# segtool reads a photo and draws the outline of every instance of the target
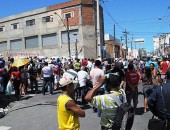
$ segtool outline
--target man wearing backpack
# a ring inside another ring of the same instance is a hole
[[[123,89],[120,90],[119,76],[117,74],[111,73],[107,75],[105,82],[106,82],[107,90],[111,91],[110,92],[109,94],[100,95],[96,96],[95,95],[98,90],[102,85],[103,84],[103,80],[100,80],[98,84],[93,87],[94,88],[90,90],[85,97],[85,100],[89,102],[95,107],[101,110],[101,119],[100,123],[101,127],[101,130],[109,130],[107,129],[116,130],[120,130],[121,126],[122,125],[117,125],[116,120],[116,118],[118,110],[120,104],[119,103],[122,103],[123,104],[126,100],[125,93]],[[120,102],[118,103],[118,100]],[[123,118],[121,121],[122,122]]]
[[[139,74],[134,70],[134,68],[133,64],[129,64],[128,66],[128,70],[125,75],[126,79],[126,88],[125,90],[127,98],[127,101],[130,105],[131,103],[132,98],[133,100],[133,104],[134,110],[137,106],[138,100],[138,85],[140,78]]]

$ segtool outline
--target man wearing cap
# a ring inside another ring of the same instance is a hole
[[[57,116],[58,120],[59,130],[80,130],[80,125],[78,117],[85,117],[85,111],[78,107],[74,101],[71,97],[72,94],[74,90],[73,80],[68,77],[64,77],[60,79],[59,83],[61,87],[62,90],[62,94],[58,97],[57,102]]]
[[[87,102],[91,102],[92,106],[96,106],[95,107],[100,109],[101,111],[101,121],[100,119],[101,130],[120,130],[120,127],[115,124],[114,121],[115,118],[117,113],[118,107],[117,103],[116,102],[115,97],[123,103],[126,99],[125,97],[125,93],[123,89],[118,89],[120,88],[119,77],[116,73],[109,73],[111,74],[107,74],[105,79],[106,87],[109,92],[109,94],[99,95],[95,96],[95,95],[100,87],[103,83],[103,81],[104,80],[100,79],[98,84],[97,84],[86,94],[85,99]]]

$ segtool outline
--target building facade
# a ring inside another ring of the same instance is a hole
[[[109,34],[105,34],[105,39],[106,53],[106,58],[118,58],[122,57],[123,58],[124,57],[123,50],[121,43],[119,39],[115,38],[115,41],[113,36]]]
[[[21,57],[36,56],[55,57],[53,56],[60,57],[68,57],[69,53],[73,58],[77,54],[79,58],[96,58],[97,54],[96,28],[96,3],[92,0],[72,0],[70,1],[43,8],[26,12],[12,16],[7,17],[0,19],[0,53],[5,57]],[[101,40],[104,45],[104,22],[101,26]],[[100,13],[102,20],[103,22],[103,13]],[[101,12],[103,11],[101,6],[100,8]]]
[[[153,37],[154,52],[157,56],[166,56],[166,55],[170,49],[170,33],[166,33],[156,36]]]

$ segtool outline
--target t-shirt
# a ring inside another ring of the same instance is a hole
[[[82,60],[82,66],[87,66],[88,65],[88,61],[86,60]]]
[[[28,72],[29,72],[30,78],[31,80],[35,80],[37,76],[37,74],[38,72],[36,67],[31,67]]]
[[[11,76],[15,77],[14,78],[14,80],[20,80],[20,72],[18,71],[13,71],[11,74]]]
[[[99,79],[101,78],[105,78],[105,76],[104,71],[99,68],[94,68],[90,71],[90,75],[93,85],[94,86],[99,83]]]
[[[75,62],[74,65],[74,69],[76,70],[80,70],[81,68],[81,63],[79,62]]]
[[[128,81],[126,85],[126,90],[129,92],[134,92],[135,91],[135,93],[138,89],[137,86],[140,79],[139,74],[135,71],[130,71],[126,72],[125,76],[127,81]],[[131,90],[133,89],[128,86],[130,85],[128,84],[135,86],[133,88],[134,90]]]
[[[78,72],[78,79],[80,86],[81,87],[86,86],[87,79],[88,81],[90,78],[89,74],[85,71],[82,70]]]
[[[100,122],[101,126],[106,126],[104,127],[110,128],[114,122],[115,117],[116,117],[118,106],[114,99],[110,96],[107,94],[103,94],[105,95],[100,95],[93,97],[92,101],[91,102],[92,105],[97,108],[101,110],[101,120]],[[111,93],[116,95],[122,102],[123,100],[123,96],[121,90],[120,92],[112,91],[111,92]]]
[[[43,77],[51,77],[52,73],[51,67],[49,66],[44,66],[42,69],[43,73]]]
[[[167,65],[166,61],[164,61],[161,63],[162,73],[163,74],[165,74],[168,68],[168,63]]]
[[[59,130],[80,130],[80,125],[78,117],[74,115],[74,114],[71,110],[67,110],[66,107],[67,102],[71,100],[72,100],[69,96],[65,95],[60,95],[57,100],[57,113],[59,128]]]

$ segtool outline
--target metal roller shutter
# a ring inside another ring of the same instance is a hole
[[[3,42],[0,42],[0,51],[6,51],[7,49],[7,41]]]
[[[57,44],[57,40],[56,33],[54,33],[50,34],[42,35],[42,45],[45,46],[52,45],[56,45]]]
[[[25,45],[26,49],[29,48],[34,48],[38,47],[38,36],[31,36],[33,37],[29,37],[25,38]]]
[[[78,37],[78,30],[77,29],[75,30],[71,30],[69,31],[70,39],[70,43],[75,43],[76,42],[76,38],[78,40],[79,35]],[[63,31],[62,33],[61,31],[62,39],[62,43],[64,44],[68,44],[68,42],[67,31]]]
[[[11,40],[10,43],[10,49],[13,50],[21,50],[22,48],[22,39],[19,39],[15,40]]]

